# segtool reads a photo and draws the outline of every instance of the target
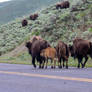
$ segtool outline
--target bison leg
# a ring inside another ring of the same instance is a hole
[[[78,58],[78,66],[76,67],[80,68],[80,63],[82,63],[82,58]]]
[[[32,58],[32,63],[34,67],[35,68],[36,68],[35,59],[35,57]]]
[[[64,60],[63,58],[63,66],[64,68],[64,63],[66,60],[66,69],[68,69],[68,60],[66,56]]]
[[[45,58],[42,62],[42,70],[44,68],[45,60]]]
[[[59,59],[60,64],[59,68],[62,68],[61,59],[60,57]]]
[[[64,63],[65,61],[63,58],[63,67],[65,67]]]
[[[41,61],[39,64],[39,69],[41,69]]]
[[[53,70],[53,60],[51,58],[51,67]]]
[[[82,68],[84,68],[86,63],[88,59],[87,55],[85,58],[85,61],[83,65],[82,64]]]
[[[56,67],[56,60],[54,58],[54,70]]]
[[[68,69],[68,61],[66,61],[66,69]]]
[[[45,69],[47,69],[48,61],[48,59],[46,59],[46,65]]]

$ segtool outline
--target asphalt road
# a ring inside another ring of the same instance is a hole
[[[69,67],[68,71],[67,69],[49,69],[51,68],[45,69],[34,69],[32,66],[28,65],[24,65],[8,64],[2,64],[1,62],[0,67],[0,92],[92,92],[92,68],[76,69],[78,68]]]

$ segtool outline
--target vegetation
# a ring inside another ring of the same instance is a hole
[[[0,33],[3,33],[1,34],[0,35],[0,50],[1,54],[4,54],[9,52],[18,46],[23,42],[27,40],[33,35],[41,35],[42,37],[50,42],[52,46],[55,46],[57,44],[58,40],[61,40],[69,44],[72,44],[72,40],[76,37],[81,37],[85,39],[91,40],[92,38],[92,3],[84,3],[80,0],[76,0],[76,3],[75,0],[70,0],[71,5],[69,9],[56,10],[55,5],[49,7],[44,10],[40,11],[38,11],[39,17],[34,21],[30,20],[29,17],[31,15],[26,16],[22,18],[17,19],[7,24],[1,26],[0,29]],[[26,52],[22,52],[24,53],[20,53],[16,56],[12,58],[11,56],[6,57],[4,56],[0,58],[0,61],[12,63],[16,63],[31,64],[30,62],[31,58],[29,54]],[[27,19],[28,23],[28,26],[24,27],[22,27],[21,22],[23,19]],[[69,60],[69,65],[71,66],[75,66],[76,63],[75,62],[71,57]],[[89,64],[88,62],[87,66],[92,66],[92,63],[90,63],[91,60],[89,59]],[[73,7],[77,8],[76,9],[76,11],[73,11]],[[90,2],[90,0],[87,1]]]
[[[42,0],[10,0],[12,1],[1,3],[0,4],[0,24],[3,24],[13,20],[18,17],[21,17],[30,13],[32,13],[36,11],[46,7],[47,6],[56,2],[60,0],[44,0],[46,1]]]

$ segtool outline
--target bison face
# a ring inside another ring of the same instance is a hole
[[[29,42],[26,42],[26,46],[29,50],[30,49],[32,44],[29,40]]]

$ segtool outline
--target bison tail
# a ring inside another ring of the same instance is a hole
[[[66,56],[69,57],[69,49],[67,45],[66,46]]]

